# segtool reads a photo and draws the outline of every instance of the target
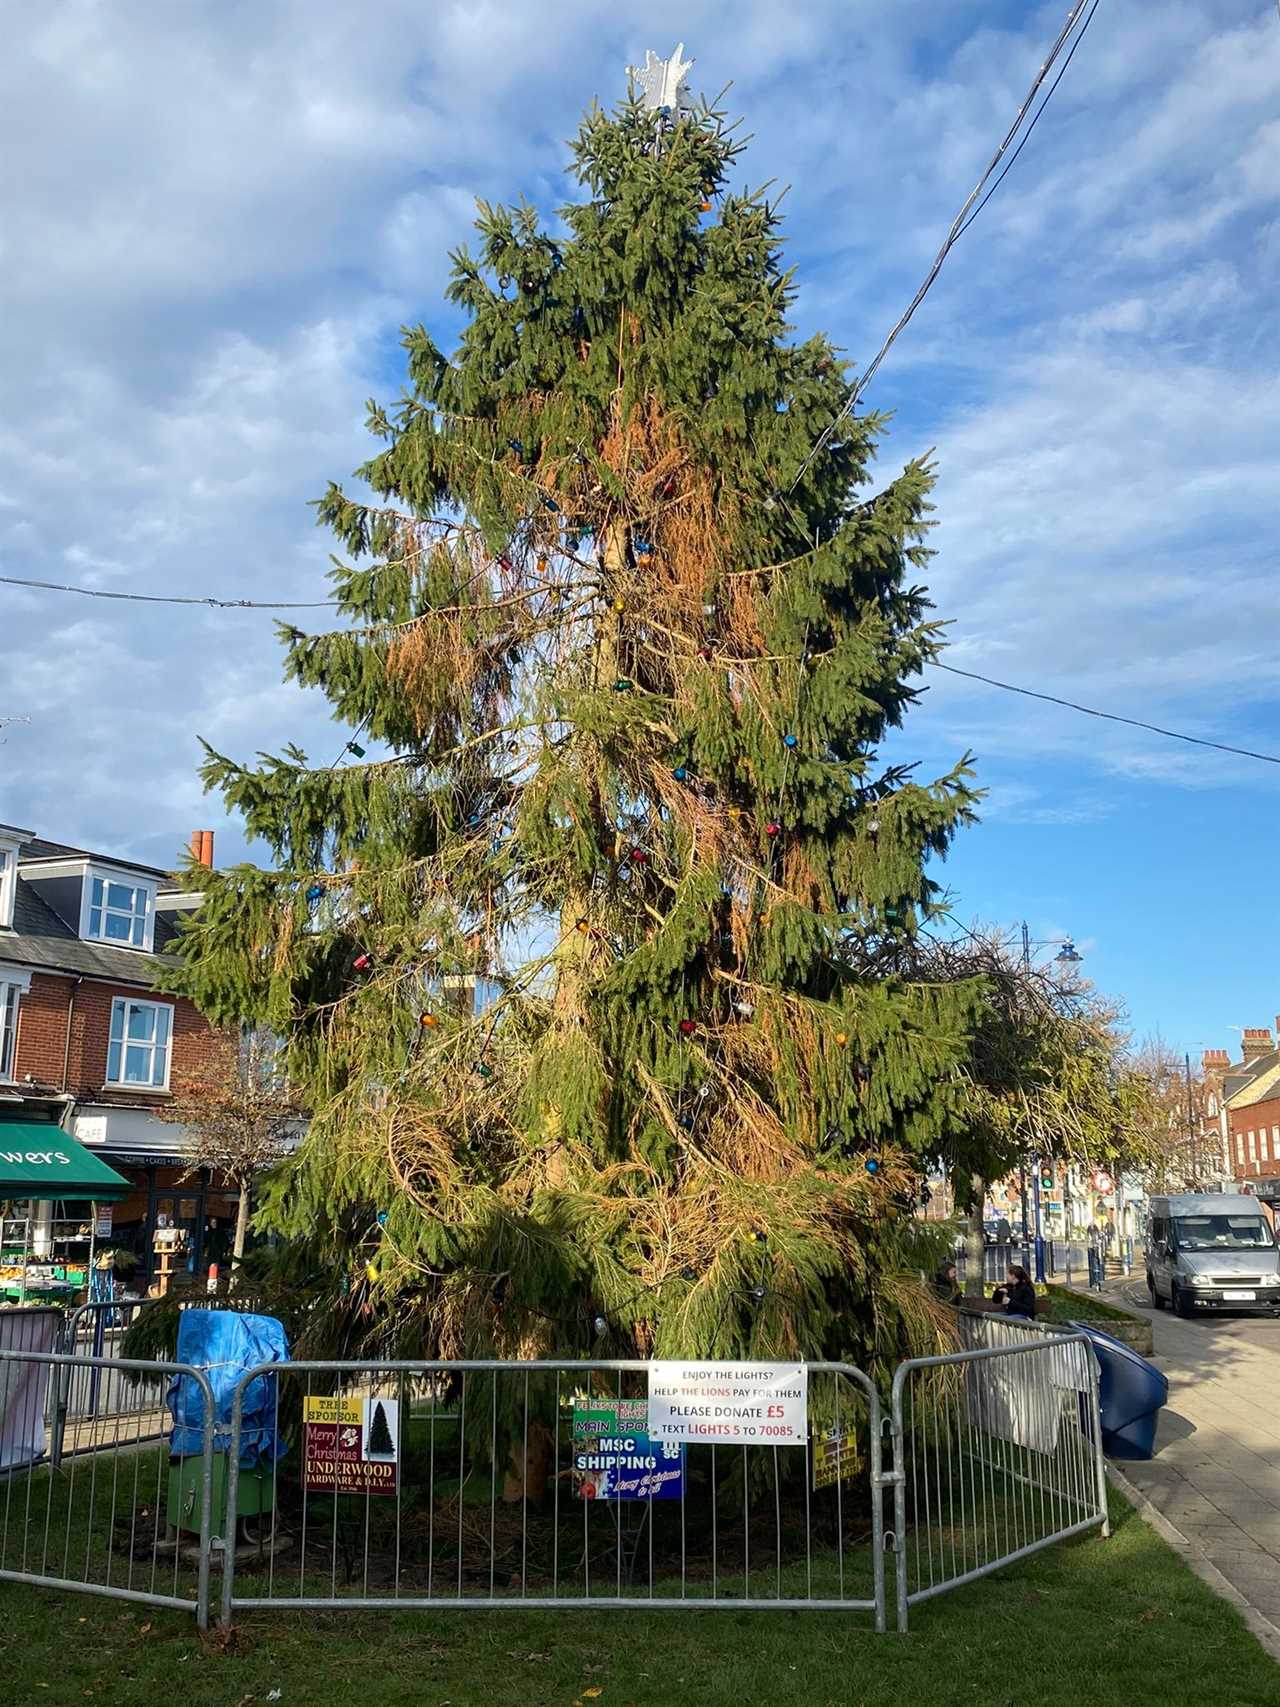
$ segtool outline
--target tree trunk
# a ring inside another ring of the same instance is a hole
[[[545,1495],[554,1437],[546,1426],[535,1422],[529,1426],[526,1438],[513,1440],[510,1447],[509,1462],[505,1473],[502,1497],[505,1503],[525,1502],[540,1505]]]
[[[986,1194],[986,1181],[970,1176],[966,1183],[968,1195],[965,1236],[965,1275],[964,1294],[969,1297],[983,1296],[985,1277],[985,1243],[983,1213]]]
[[[236,1225],[233,1242],[232,1265],[233,1269],[238,1266],[243,1256],[247,1236],[251,1198],[251,1179],[245,1176],[240,1183]]]

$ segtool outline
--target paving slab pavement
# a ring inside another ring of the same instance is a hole
[[[1122,1461],[1113,1466],[1121,1488],[1137,1492],[1141,1509],[1211,1585],[1239,1606],[1266,1649],[1280,1661],[1280,1319],[1215,1317],[1184,1321],[1167,1312],[1150,1312],[1145,1288],[1130,1282],[1110,1282],[1102,1296],[1135,1315],[1154,1316],[1155,1361],[1170,1379],[1170,1395],[1157,1433],[1155,1458],[1149,1462]]]

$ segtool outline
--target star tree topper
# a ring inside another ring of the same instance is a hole
[[[692,101],[684,76],[695,62],[682,60],[684,45],[682,41],[668,60],[658,59],[652,50],[647,50],[644,67],[627,67],[628,75],[635,83],[647,108],[651,110],[666,108],[676,111],[691,107]]]

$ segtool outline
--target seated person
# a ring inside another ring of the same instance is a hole
[[[1005,1314],[1034,1320],[1036,1315],[1036,1293],[1028,1271],[1019,1265],[1010,1264],[1007,1271],[1008,1286],[997,1288],[993,1295],[993,1303],[1002,1307]]]
[[[957,1266],[954,1261],[947,1260],[940,1265],[933,1280],[932,1287],[936,1297],[942,1302],[952,1306],[959,1306],[963,1300],[959,1286]]]

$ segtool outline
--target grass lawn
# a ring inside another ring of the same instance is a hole
[[[89,1699],[183,1707],[244,1707],[267,1702],[369,1707],[507,1707],[684,1704],[694,1707],[883,1707],[1216,1707],[1273,1707],[1280,1698],[1280,1669],[1263,1653],[1230,1607],[1213,1596],[1118,1498],[1109,1543],[1091,1537],[1053,1549],[1018,1567],[914,1609],[910,1635],[875,1637],[864,1616],[831,1614],[494,1612],[359,1614],[276,1613],[248,1618],[233,1640],[200,1639],[186,1617],[0,1582],[0,1670],[4,1702],[73,1704]]]
[[[1041,1289],[1050,1306],[1042,1318],[1057,1322],[1065,1322],[1073,1320],[1108,1321],[1130,1321],[1134,1319],[1131,1313],[1117,1308],[1094,1296],[1085,1297],[1060,1285],[1048,1284]]]

